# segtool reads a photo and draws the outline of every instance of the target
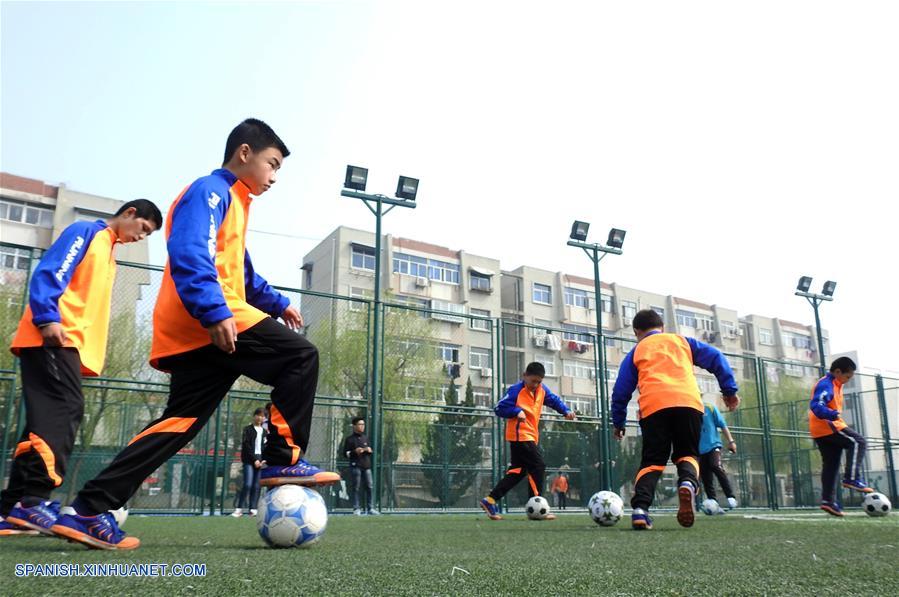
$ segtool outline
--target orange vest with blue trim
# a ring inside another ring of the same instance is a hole
[[[271,315],[277,316],[288,303],[280,294],[273,292],[253,271],[246,252],[245,237],[251,200],[248,187],[227,170],[221,169],[196,181],[182,192],[170,208],[166,224],[166,239],[169,254],[154,312],[154,325],[150,364],[158,369],[160,359],[197,349],[212,343],[206,327],[230,317],[234,318],[238,333],[245,331]],[[248,282],[252,291],[254,280],[259,280],[273,298],[269,301],[271,312],[266,312],[247,301]]]
[[[810,409],[808,414],[810,434],[813,438],[824,437],[839,432],[848,426],[840,415],[843,407],[843,400],[842,383],[834,377],[832,373],[828,373],[819,380],[813,390],[810,403]]]
[[[561,398],[553,393],[542,383],[538,386],[535,392],[531,392],[522,381],[509,388],[502,400],[493,408],[498,417],[508,418],[504,437],[508,441],[523,442],[528,441],[539,442],[539,423],[544,403],[551,408],[564,415],[571,411]],[[518,412],[524,412],[525,419],[518,419]]]
[[[67,338],[64,346],[78,349],[82,374],[86,376],[99,376],[105,363],[113,284],[116,271],[114,248],[118,238],[104,220],[93,222],[77,222],[67,227],[46,252],[35,270],[29,286],[29,301],[11,345],[11,351],[18,356],[20,349],[43,346],[43,340],[39,326],[51,323],[60,323]]]
[[[638,381],[639,395],[638,402],[641,419],[663,409],[675,407],[690,407],[703,414],[704,408],[693,369],[694,365],[691,347],[685,338],[677,334],[665,333],[655,333],[644,338],[636,346],[633,353],[633,363],[638,372]]]

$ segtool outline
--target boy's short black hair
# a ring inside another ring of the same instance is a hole
[[[265,412],[263,408],[256,408],[254,411],[253,415],[256,416],[264,416]]]
[[[833,361],[830,368],[830,372],[834,372],[838,370],[843,373],[855,372],[857,368],[856,364],[850,357],[842,356],[844,357],[839,357]]]
[[[151,221],[155,224],[157,230],[161,230],[163,223],[163,217],[160,210],[152,201],[145,199],[137,199],[127,202],[120,207],[114,215],[114,217],[119,216],[131,207],[135,208],[135,216],[141,218]]]
[[[259,119],[248,118],[235,127],[229,135],[226,144],[223,165],[227,163],[233,156],[238,147],[243,144],[247,144],[253,152],[258,152],[271,147],[277,148],[285,159],[290,153],[287,147],[269,125]]]
[[[660,315],[655,311],[651,309],[647,309],[637,312],[632,321],[633,330],[644,331],[663,327],[664,323]]]
[[[360,416],[359,416],[352,418],[352,425],[354,426],[361,421],[361,422],[365,422],[365,418]]]
[[[541,377],[545,377],[545,368],[543,364],[538,362],[532,362],[527,365],[525,372],[526,375],[536,375]]]

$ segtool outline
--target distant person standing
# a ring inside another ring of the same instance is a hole
[[[353,482],[353,500],[354,514],[360,516],[363,512],[363,505],[368,515],[379,515],[371,502],[373,484],[371,466],[371,455],[373,451],[365,431],[365,421],[363,417],[354,417],[352,421],[353,433],[344,440],[343,454],[348,458]],[[364,488],[365,494],[365,500],[360,499],[360,495]]]
[[[252,423],[244,428],[241,441],[242,485],[235,498],[235,509],[231,516],[240,517],[243,513],[244,502],[248,501],[249,514],[254,517],[257,513],[256,506],[258,502],[260,487],[260,471],[266,464],[262,457],[263,449],[266,443],[266,433],[263,427],[264,408],[257,408],[254,412]]]
[[[567,505],[567,493],[569,489],[569,482],[567,477],[564,473],[559,472],[552,482],[551,489],[556,498],[556,505],[561,509],[566,509]]]

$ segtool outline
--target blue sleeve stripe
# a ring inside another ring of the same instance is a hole
[[[32,324],[39,326],[51,323],[61,323],[58,302],[68,286],[78,267],[89,251],[90,246],[97,233],[108,226],[104,221],[95,222],[77,222],[67,227],[46,252],[36,268],[29,286],[29,305],[32,311]]]
[[[170,217],[171,225],[167,246],[169,254],[170,271],[178,294],[187,311],[205,327],[231,317],[232,313],[228,307],[219,282],[215,261],[218,230],[230,205],[230,193],[225,180],[213,175],[198,180],[185,191]]]

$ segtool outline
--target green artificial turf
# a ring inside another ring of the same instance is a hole
[[[657,515],[653,531],[630,531],[627,518],[613,528],[600,528],[584,513],[560,516],[556,521],[529,521],[519,514],[494,523],[481,515],[385,515],[378,517],[332,516],[326,534],[318,544],[306,549],[274,550],[266,547],[257,535],[254,519],[221,517],[130,517],[125,529],[144,541],[138,551],[115,553],[94,551],[50,537],[0,537],[0,595],[278,595],[365,594],[404,595],[476,594],[705,595],[725,594],[764,595],[899,595],[899,515],[876,519],[856,514],[838,520],[822,514],[783,512],[758,514],[760,519],[745,518],[749,514],[738,511],[712,518],[700,515],[693,529],[680,529],[672,515]],[[80,563],[205,563],[205,578],[15,578],[15,564]]]

